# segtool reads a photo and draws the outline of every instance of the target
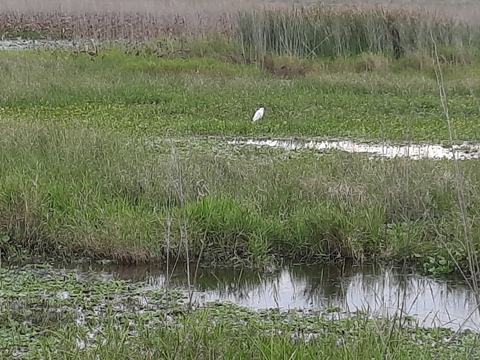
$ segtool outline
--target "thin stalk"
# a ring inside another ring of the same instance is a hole
[[[188,236],[187,221],[185,211],[185,196],[183,190],[183,176],[182,169],[178,155],[178,154],[173,147],[173,162],[176,167],[175,172],[177,176],[177,186],[176,188],[182,210],[181,214],[182,218],[181,233],[181,244],[183,244],[185,250],[186,264],[186,268],[187,282],[189,294],[189,307],[191,310],[192,306],[193,292],[190,274],[190,262],[189,249]]]
[[[460,175],[456,153],[453,142],[453,134],[451,121],[449,113],[447,98],[445,90],[442,71],[437,50],[437,45],[433,37],[433,35],[430,31],[434,53],[434,68],[439,91],[440,99],[448,128],[449,140],[452,152],[455,174],[455,178],[458,201],[462,217],[462,224],[464,231],[468,255],[469,270],[471,274],[470,282],[465,276],[465,280],[469,282],[474,294],[476,303],[476,308],[480,310],[480,297],[478,283],[479,268],[478,261],[478,257],[476,253],[466,208],[464,191]],[[448,342],[451,342],[456,336],[460,330],[455,333]],[[472,343],[471,352],[476,345],[478,339],[475,338],[475,344]]]
[[[434,52],[434,68],[438,86],[439,88],[439,94],[442,107],[448,127],[449,140],[453,158],[457,196],[462,218],[462,224],[464,231],[468,254],[469,269],[472,275],[472,285],[478,302],[479,298],[478,277],[479,272],[478,259],[475,249],[470,229],[465,202],[465,197],[459,169],[457,156],[455,147],[454,146],[452,126],[448,107],[447,98],[444,86],[443,75],[440,64],[436,43],[431,33]]]

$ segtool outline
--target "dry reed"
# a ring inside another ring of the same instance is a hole
[[[189,1],[166,1],[142,0],[136,1],[126,0],[101,2],[88,0],[75,1],[71,0],[62,1],[56,0],[37,1],[27,0],[19,1],[7,0],[0,3],[0,34],[15,35],[24,32],[37,32],[49,36],[71,38],[122,39],[142,39],[155,37],[161,35],[202,34],[214,32],[224,34],[230,34],[235,26],[236,11],[250,6],[247,0],[234,1],[230,0],[216,1],[211,0]]]
[[[176,36],[181,35],[216,33],[227,35],[232,34],[234,27],[234,15],[225,12],[216,14],[214,19],[198,14],[195,20],[178,14],[172,15],[157,15],[139,12],[131,13],[112,12],[104,13],[85,13],[76,15],[60,12],[49,12],[27,13],[6,12],[0,14],[0,33],[10,36],[30,32],[36,33],[55,38],[93,38],[101,40],[128,39],[134,39],[138,40],[152,38],[162,35]]]

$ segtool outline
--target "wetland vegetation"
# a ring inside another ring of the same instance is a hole
[[[36,13],[5,10],[0,15],[0,30],[5,37],[56,38],[75,40],[69,48],[0,51],[0,256],[3,261],[24,261],[33,258],[74,260],[82,257],[126,263],[172,263],[178,260],[196,260],[198,265],[224,265],[270,269],[287,258],[306,263],[352,260],[357,264],[375,261],[409,264],[428,274],[469,273],[474,280],[472,287],[476,290],[480,170],[478,160],[459,161],[400,158],[384,159],[335,151],[269,149],[228,144],[226,138],[284,137],[358,140],[391,143],[439,143],[445,146],[478,140],[480,73],[477,25],[407,10],[312,7],[251,9],[241,1],[230,12],[218,11],[208,20],[204,13],[191,16],[106,12],[100,14],[48,12]],[[267,310],[261,313],[229,304],[215,304],[192,309],[185,293],[173,291],[152,291],[139,282],[77,277],[74,271],[40,270],[33,265],[0,267],[0,354],[10,357],[20,353],[29,358],[246,358],[412,358],[471,358],[478,338],[476,333],[407,326],[397,319],[370,319],[366,313],[332,321],[320,313]],[[250,118],[261,103],[266,107],[265,116],[254,125]]]
[[[0,62],[6,74],[0,81],[5,92],[0,111],[2,117],[0,166],[2,171],[1,218],[4,254],[30,250],[65,256],[79,254],[122,261],[163,261],[167,252],[185,258],[187,242],[191,257],[210,262],[262,266],[282,257],[310,260],[350,258],[360,261],[376,259],[422,263],[446,261],[449,265],[441,269],[468,268],[468,253],[465,230],[476,241],[478,162],[472,161],[455,164],[449,161],[398,159],[369,159],[364,155],[332,151],[327,157],[314,151],[287,152],[276,149],[255,149],[225,144],[220,137],[343,137],[383,142],[438,142],[448,146],[449,130],[443,114],[433,67],[408,69],[379,54],[388,67],[359,72],[355,65],[364,58],[350,58],[343,60],[292,60],[312,66],[310,72],[287,80],[251,64],[236,64],[220,59],[221,50],[241,51],[228,38],[196,42],[195,55],[180,59],[176,50],[162,59],[148,45],[137,45],[140,55],[108,44],[94,57],[70,50],[42,51],[11,51],[1,54]],[[469,77],[480,69],[480,64],[445,66],[444,79],[456,141],[474,141],[479,135],[477,97],[478,81]],[[255,125],[249,120],[258,103],[268,104],[265,117]],[[461,185],[469,228],[459,227],[463,217],[457,191]],[[201,55],[206,45],[210,50]]]
[[[419,359],[465,359],[478,356],[478,335],[471,331],[458,332],[441,328],[426,329],[409,325],[408,318],[386,320],[369,317],[368,313],[360,312],[346,317],[334,308],[317,311],[287,310],[278,309],[254,310],[229,303],[210,303],[197,308],[190,308],[187,294],[180,291],[155,289],[142,281],[134,282],[111,277],[101,272],[82,272],[72,269],[57,269],[47,265],[31,264],[26,266],[0,270],[1,280],[0,287],[2,311],[0,315],[0,356],[7,359],[17,357],[25,359],[196,359],[316,359],[323,357],[337,359],[366,359],[379,358],[408,359],[414,356]]]

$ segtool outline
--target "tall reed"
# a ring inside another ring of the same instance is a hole
[[[247,53],[261,56],[268,52],[283,55],[317,57],[315,56],[328,57],[349,56],[367,52],[383,54],[393,54],[398,58],[406,51],[428,50],[432,48],[433,41],[440,46],[467,47],[480,45],[480,27],[464,24],[456,24],[453,20],[426,13],[422,13],[405,10],[387,10],[381,7],[370,8],[348,7],[310,6],[294,8],[266,8],[258,10],[240,12],[238,18],[238,35]]]

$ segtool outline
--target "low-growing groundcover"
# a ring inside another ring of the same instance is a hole
[[[309,61],[310,73],[287,79],[251,65],[231,63],[213,57],[169,58],[158,58],[153,54],[138,56],[124,54],[114,48],[91,61],[87,54],[74,58],[67,49],[53,54],[48,52],[16,51],[0,53],[0,66],[5,72],[0,81],[4,94],[0,99],[0,116],[25,121],[59,122],[78,127],[113,129],[137,136],[190,136],[194,135],[340,137],[381,141],[419,141],[442,142],[448,140],[449,134],[439,97],[439,89],[431,57],[418,63],[415,57],[403,65],[395,63],[369,71],[356,71],[357,64],[379,61],[388,64],[388,59],[367,58],[318,62]],[[476,122],[478,115],[478,99],[480,64],[474,62],[466,65],[442,65],[455,141],[475,141],[480,135]],[[251,119],[259,104],[265,105],[265,117],[253,126]]]
[[[171,290],[153,290],[141,282],[130,282],[102,276],[97,273],[80,273],[75,270],[58,270],[45,263],[18,267],[0,268],[0,354],[4,359],[19,355],[23,359],[235,359],[243,358],[264,359],[314,359],[323,358],[356,359],[388,358],[397,359],[454,359],[474,358],[478,355],[478,334],[471,332],[455,332],[445,329],[423,329],[411,325],[404,319],[371,319],[365,314],[341,314],[292,310],[282,311],[276,309],[256,311],[226,303],[210,303],[190,311],[187,294]]]

